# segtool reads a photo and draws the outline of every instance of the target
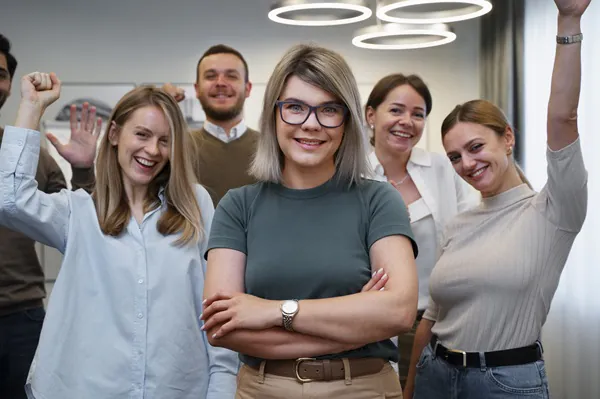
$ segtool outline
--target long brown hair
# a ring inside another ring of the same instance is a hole
[[[175,244],[180,245],[197,242],[205,233],[203,229],[202,217],[194,189],[196,179],[190,162],[189,149],[191,145],[184,118],[179,107],[172,97],[160,89],[149,86],[141,86],[127,93],[116,105],[107,123],[107,132],[101,140],[97,162],[97,181],[93,196],[101,230],[107,235],[118,236],[126,226],[131,216],[131,211],[127,200],[122,177],[122,171],[118,161],[118,148],[110,143],[109,131],[113,123],[120,130],[136,110],[148,106],[155,106],[162,110],[170,126],[171,138],[170,160],[149,185],[147,198],[144,203],[145,212],[160,206],[159,191],[164,188],[163,193],[167,208],[158,221],[157,230],[164,236],[181,233]]]
[[[469,101],[463,104],[457,105],[443,121],[441,129],[442,138],[459,122],[473,123],[484,126],[495,132],[498,137],[504,137],[508,127],[514,132],[514,130],[503,111],[499,107],[488,101],[479,99]],[[531,188],[533,188],[521,168],[516,162],[512,153],[510,157],[521,180]]]

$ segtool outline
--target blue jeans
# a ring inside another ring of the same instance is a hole
[[[422,354],[417,365],[417,372],[415,382],[415,389],[413,399],[535,399],[549,399],[549,393],[547,377],[543,360],[522,365],[498,367],[464,368],[455,366],[434,355],[431,345],[427,345]]]
[[[15,399],[26,399],[25,384],[31,363],[35,354],[39,339],[45,314],[44,308],[40,307],[21,311],[0,317],[0,398]]]

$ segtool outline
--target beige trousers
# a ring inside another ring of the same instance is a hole
[[[402,393],[397,374],[390,365],[386,364],[380,372],[371,375],[359,377],[352,379],[321,382],[314,382],[300,383],[294,378],[282,377],[270,374],[264,374],[244,364],[238,373],[236,399],[359,399],[402,399]]]

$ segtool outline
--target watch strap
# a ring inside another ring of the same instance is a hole
[[[580,33],[579,34],[567,36],[557,36],[555,41],[559,44],[569,44],[578,43],[582,41],[583,39],[583,35],[584,34]]]
[[[288,331],[294,331],[292,325],[293,319],[293,315],[289,315],[284,313],[283,316],[283,324],[284,328]]]

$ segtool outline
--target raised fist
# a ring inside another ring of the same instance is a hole
[[[170,83],[169,83],[162,85],[162,90],[163,90],[168,94],[174,98],[176,102],[180,102],[184,100],[185,98],[185,93],[184,89],[177,87]]]
[[[49,73],[34,72],[24,76],[21,80],[21,91],[22,101],[23,101],[40,108],[41,110],[45,110],[48,106],[58,99],[60,95],[61,84],[59,78],[53,73]]]

